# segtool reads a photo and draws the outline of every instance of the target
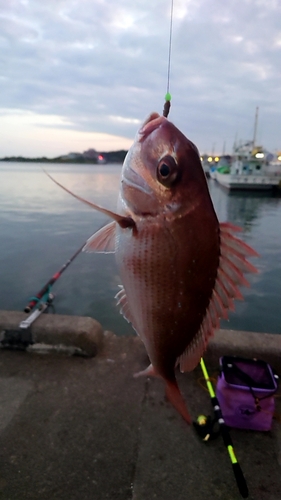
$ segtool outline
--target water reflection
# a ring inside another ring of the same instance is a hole
[[[64,213],[83,209],[89,211],[93,210],[73,198],[53,183],[51,179],[47,177],[45,173],[42,169],[42,164],[14,163],[10,163],[0,162],[0,168],[1,182],[0,186],[1,208],[8,213],[16,212],[27,213],[37,212],[54,213]],[[120,175],[120,167],[85,165],[62,165],[44,164],[44,168],[54,176],[56,180],[74,192],[90,200],[98,203],[102,200],[106,200],[107,206],[112,209],[116,208]]]
[[[227,220],[243,228],[242,238],[260,253],[260,259],[251,259],[259,272],[255,275],[248,275],[247,278],[251,284],[251,288],[242,290],[246,302],[236,303],[236,313],[231,313],[229,322],[222,321],[222,327],[237,329],[281,333],[281,323],[277,312],[280,307],[281,287],[281,198],[279,194],[260,192],[229,192],[223,189],[216,183],[209,181],[210,192],[220,221]]]
[[[252,192],[248,193],[243,192],[237,193],[233,192],[228,195],[228,202],[227,207],[228,219],[235,221],[244,227],[245,231],[250,231],[253,224],[257,223],[257,219],[260,219],[262,212],[266,209],[267,213],[280,207],[280,197],[263,193],[256,193]]]
[[[209,188],[216,211],[220,220],[228,220],[242,227],[246,231],[250,231],[251,227],[260,216],[264,208],[267,212],[274,211],[280,207],[281,201],[281,194],[268,192],[242,191],[226,191],[213,181],[209,181]]]

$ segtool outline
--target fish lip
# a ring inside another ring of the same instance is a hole
[[[138,132],[138,138],[139,142],[143,142],[150,134],[160,126],[167,120],[164,116],[160,116],[159,114],[154,112],[150,114],[148,118],[146,119],[141,127]]]
[[[152,195],[153,191],[149,186],[142,176],[129,166],[126,170],[123,177],[122,181],[126,183],[127,186],[132,187],[138,190],[143,192],[148,195]]]
[[[145,119],[141,126],[140,130],[147,125],[147,124],[155,119],[159,118],[159,113],[155,112],[151,112],[149,116]]]

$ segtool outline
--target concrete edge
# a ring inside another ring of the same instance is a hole
[[[275,370],[280,371],[281,365],[281,334],[273,334],[221,329],[216,332],[214,336],[210,341],[205,355],[216,360],[223,355],[234,355],[249,358],[259,358],[271,364],[271,365]]]
[[[53,346],[58,346],[75,347],[81,350],[87,356],[95,356],[102,348],[104,337],[102,326],[97,321],[90,317],[73,316],[53,314],[43,314],[33,323],[28,331],[19,328],[20,322],[28,317],[25,312],[14,311],[0,311],[0,320],[1,344],[4,345],[3,337],[9,338],[9,333],[14,339],[15,344],[18,338],[22,337],[24,341],[28,342],[30,338],[31,344],[43,344]]]
[[[89,356],[95,356],[102,348],[104,343],[108,342],[109,337],[105,335],[102,327],[97,321],[90,317],[75,316],[52,314],[42,314],[32,325],[30,330],[33,344],[42,344],[54,346],[58,346],[63,345],[67,347],[74,347],[79,349]],[[260,333],[230,330],[219,330],[210,341],[208,347],[204,356],[218,359],[220,355],[236,355],[246,357],[259,357],[270,363],[275,369],[280,368],[281,354],[281,335],[277,334]],[[25,331],[19,328],[19,323],[27,317],[25,312],[11,311],[0,311],[0,332],[19,331],[20,333]]]

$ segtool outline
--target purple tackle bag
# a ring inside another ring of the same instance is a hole
[[[218,378],[216,389],[216,395],[220,405],[223,417],[227,426],[252,430],[267,431],[271,429],[272,421],[275,405],[273,396],[277,389],[277,384],[278,376],[274,375],[273,371],[269,364],[261,360],[253,359],[247,359],[239,357],[224,356],[220,358],[220,375]]]

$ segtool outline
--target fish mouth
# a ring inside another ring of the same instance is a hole
[[[152,195],[153,191],[149,186],[142,176],[130,167],[127,167],[123,180],[127,186],[134,188],[148,195]]]
[[[139,142],[143,142],[146,138],[147,137],[162,124],[167,120],[164,116],[160,116],[158,113],[154,112],[149,115],[149,116],[144,122],[140,129],[139,130],[138,135],[139,133]]]

